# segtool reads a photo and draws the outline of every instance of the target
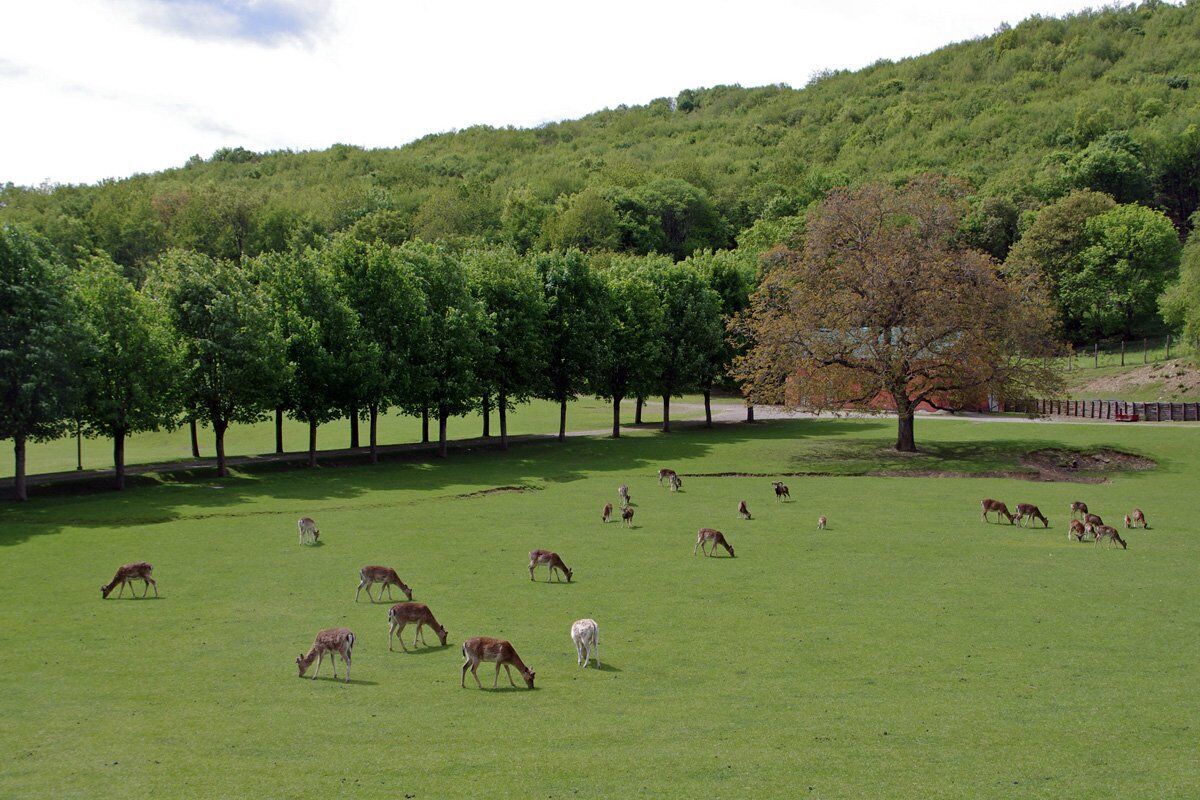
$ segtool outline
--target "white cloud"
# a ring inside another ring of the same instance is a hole
[[[322,148],[338,141],[372,147],[397,146],[427,133],[478,124],[525,126],[582,115],[606,106],[641,103],[688,88],[725,83],[802,85],[819,68],[858,68],[881,58],[902,58],[982,34],[1035,13],[1058,14],[1087,7],[1078,0],[1017,0],[988,4],[950,0],[799,2],[779,0],[571,3],[545,1],[517,3],[348,0],[331,5],[324,0],[43,0],[9,7],[0,34],[0,106],[6,119],[0,151],[0,182],[90,181],[183,164],[189,155],[237,145],[257,150]]]

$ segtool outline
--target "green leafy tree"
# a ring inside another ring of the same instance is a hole
[[[27,442],[53,439],[65,432],[70,417],[71,395],[71,360],[75,338],[71,316],[68,281],[65,270],[51,255],[49,244],[35,234],[13,226],[0,225],[0,438],[13,440],[15,461],[14,486],[16,499],[27,500],[26,452]]]
[[[1148,199],[1151,191],[1151,183],[1149,171],[1143,160],[1141,149],[1126,132],[1113,132],[1092,142],[1068,164],[1067,172],[1072,185],[1079,189],[1089,189],[1105,193],[1122,203],[1136,202]]]
[[[613,250],[619,245],[619,219],[613,204],[599,188],[589,187],[570,197],[560,200],[553,214],[545,224],[542,235],[543,243],[548,249],[565,250],[576,248],[584,251]]]
[[[534,248],[538,241],[544,225],[552,210],[550,206],[539,199],[529,186],[522,186],[509,191],[503,203],[500,221],[502,238],[522,255]]]
[[[620,437],[621,401],[653,384],[662,362],[663,310],[656,287],[648,274],[647,258],[619,259],[600,273],[604,289],[603,310],[598,318],[601,323],[598,346],[590,377],[591,390],[599,397],[611,401],[613,405],[612,438]]]
[[[1169,287],[1161,298],[1160,303],[1164,319],[1178,330],[1181,330],[1185,340],[1195,349],[1200,349],[1200,219],[1196,219],[1200,213],[1193,216],[1192,232],[1182,250],[1178,280]]]
[[[748,344],[734,333],[725,335],[724,330],[735,317],[745,311],[750,306],[750,297],[757,285],[757,268],[753,257],[749,252],[727,251],[703,251],[692,256],[685,262],[696,269],[708,287],[720,297],[720,321],[723,334],[709,354],[699,384],[704,396],[706,425],[712,426],[711,394],[713,387],[735,388],[729,374],[734,358],[745,350]],[[752,420],[752,412],[748,406],[747,417]]]
[[[721,298],[706,282],[700,272],[687,263],[666,265],[651,272],[663,310],[663,355],[654,385],[656,393],[663,398],[663,432],[670,432],[670,399],[689,390],[711,386],[716,361],[723,344],[723,327],[721,321]]]
[[[1103,214],[1090,218],[1085,224],[1085,233],[1090,243],[1079,256],[1077,270],[1065,276],[1059,288],[1064,302],[1073,308],[1080,310],[1084,323],[1098,334],[1122,333],[1126,337],[1132,334],[1136,322],[1155,312],[1159,297],[1178,267],[1180,247],[1178,237],[1169,219],[1163,213],[1138,205],[1119,206]]]
[[[1007,197],[999,196],[990,196],[979,200],[964,221],[963,234],[967,243],[974,248],[988,253],[999,261],[1003,261],[1014,243],[1019,237],[1018,225],[1020,213],[1015,203]]]
[[[285,373],[283,349],[274,330],[266,297],[242,265],[191,251],[169,250],[151,275],[152,291],[168,311],[169,319],[183,346],[182,392],[185,410],[194,419],[208,421],[214,432],[218,477],[228,475],[224,441],[229,424],[259,422],[279,397],[278,381]]]
[[[546,316],[546,302],[541,292],[539,276],[528,260],[521,258],[514,250],[493,248],[471,250],[464,254],[463,260],[474,292],[482,304],[489,323],[484,330],[486,348],[493,354],[480,362],[477,375],[483,390],[483,410],[486,435],[491,395],[495,397],[500,423],[501,449],[508,449],[507,414],[516,404],[527,401],[540,387],[546,363],[546,354],[542,337]]]
[[[615,194],[614,203],[619,219],[621,249],[641,253],[660,253],[681,259],[704,247],[724,247],[728,237],[718,211],[704,191],[684,181],[670,177]]]
[[[378,241],[389,245],[397,246],[402,244],[410,238],[410,224],[408,216],[398,210],[382,209],[370,213],[357,220],[350,229],[351,236],[368,244]]]
[[[563,253],[540,254],[534,257],[534,265],[538,273],[546,304],[546,317],[542,336],[547,354],[546,379],[540,396],[560,404],[559,441],[565,441],[566,429],[567,403],[588,389],[588,378],[597,355],[601,327],[600,318],[603,308],[604,286],[579,250],[573,250]]]
[[[129,434],[172,427],[180,406],[178,388],[181,348],[160,305],[138,289],[122,274],[120,267],[106,256],[95,256],[73,276],[76,317],[78,322],[77,359],[77,414],[85,434],[112,438],[116,490],[125,487],[125,440]]]

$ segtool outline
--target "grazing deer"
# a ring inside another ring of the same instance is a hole
[[[1081,518],[1086,517],[1089,511],[1087,504],[1081,501],[1074,501],[1071,505],[1071,518],[1074,519],[1077,515]]]
[[[1099,515],[1089,513],[1085,515],[1084,520],[1085,524],[1095,526],[1099,526],[1104,524],[1103,521]]]
[[[632,521],[634,514],[634,508],[627,506],[622,509],[621,515],[624,523],[628,527],[632,528]]]
[[[678,492],[682,486],[682,482],[679,476],[675,474],[671,474],[668,479],[669,487],[672,492]]]
[[[312,544],[316,544],[319,538],[319,531],[314,520],[308,517],[304,517],[298,520],[299,538],[299,543],[303,545],[310,540]]]
[[[817,529],[822,530],[826,529],[827,525],[827,517],[823,515],[819,517],[818,522]]]
[[[574,622],[571,627],[571,637],[576,647],[579,666],[586,668],[591,659],[595,657],[597,669],[601,666],[598,651],[598,625],[594,619],[586,618]]]
[[[1014,523],[1014,516],[1008,510],[1005,503],[992,499],[988,498],[981,501],[981,519],[986,522],[990,521],[986,515],[994,511],[997,515],[997,523],[1002,516],[1008,519],[1010,524]]]
[[[621,484],[618,489],[618,494],[620,501],[621,508],[627,508],[631,503],[629,489],[626,484]]]
[[[745,520],[753,519],[749,511],[745,500],[740,500],[738,504],[738,513],[741,518]]]
[[[1088,532],[1083,522],[1077,519],[1072,519],[1069,524],[1067,537],[1068,541],[1075,540],[1082,542],[1086,533]]]
[[[1130,515],[1126,515],[1125,520],[1125,528],[1132,528],[1140,525],[1143,529],[1148,529],[1148,525],[1144,514],[1140,508],[1134,508]]]
[[[701,528],[698,532],[696,543],[693,554],[694,556],[698,549],[707,556],[711,557],[715,552],[716,546],[722,546],[728,553],[730,557],[735,557],[734,549],[728,543],[722,533],[714,529],[708,528]],[[709,550],[704,549],[705,544],[709,544]]]
[[[122,597],[126,584],[130,584],[135,580],[141,580],[144,584],[143,599],[147,594],[150,587],[154,586],[155,596],[159,596],[156,582],[151,576],[153,566],[146,562],[135,562],[119,567],[114,577],[108,584],[101,587],[102,599],[106,599],[114,587],[120,584],[119,598]],[[131,595],[133,595],[134,588],[130,585]]]
[[[340,655],[345,665],[345,681],[349,683],[353,647],[356,637],[348,628],[331,628],[322,630],[318,633],[309,652],[298,656],[295,661],[299,669],[299,677],[303,677],[315,658],[317,663],[312,679],[317,678],[325,653],[330,655],[334,678],[336,679],[336,662],[335,655]]]
[[[605,504],[602,513],[602,523],[607,523],[610,519],[612,515],[613,511],[613,506],[611,502]]]
[[[1123,549],[1127,549],[1127,544],[1121,537],[1118,532],[1114,527],[1106,525],[1094,526],[1095,541],[1097,545],[1104,539],[1109,539],[1111,543],[1116,543]]]
[[[782,482],[776,481],[771,484],[773,485],[776,497],[782,501],[785,498],[790,500],[790,492],[788,487]]]
[[[439,638],[441,646],[446,646],[448,631],[436,621],[429,608],[425,604],[410,602],[394,604],[388,611],[389,631],[389,651],[393,651],[392,642],[393,634],[400,641],[403,651],[408,652],[403,640],[402,633],[407,624],[415,622],[417,626],[414,638],[414,649],[419,641],[424,646],[423,628],[428,625]]]
[[[550,551],[538,549],[529,553],[530,562],[528,568],[531,581],[533,581],[535,569],[538,565],[547,565],[549,569],[549,576],[548,581],[552,581],[559,570],[566,575],[566,582],[571,582],[573,571],[567,567],[557,553]]]
[[[463,665],[460,686],[465,689],[465,674],[470,670],[480,689],[484,688],[478,679],[477,670],[481,661],[496,663],[496,671],[492,688],[496,688],[500,667],[504,666],[511,685],[516,686],[512,678],[510,665],[516,667],[530,689],[534,688],[535,672],[527,668],[518,655],[510,642],[490,637],[473,637],[463,643],[462,650],[465,660]]]
[[[412,591],[399,577],[394,568],[379,566],[365,566],[360,571],[360,583],[356,592],[356,602],[358,602],[361,591],[366,588],[370,601],[375,602],[370,589],[373,584],[380,583],[385,584],[380,590],[380,600],[383,600],[383,590],[387,590],[388,598],[392,600],[391,586],[395,585],[403,592],[408,600],[412,600]]]
[[[663,468],[658,471],[658,479],[660,486],[663,485],[664,479],[668,479],[672,476],[677,476],[676,471],[671,469]]]
[[[1025,503],[1019,503],[1016,508],[1016,524],[1025,526],[1027,520],[1039,520],[1043,522],[1045,528],[1049,527],[1047,519],[1036,505]]]

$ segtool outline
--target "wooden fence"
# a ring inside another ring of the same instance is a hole
[[[1067,416],[1096,419],[1113,420],[1134,415],[1141,421],[1200,421],[1200,402],[1176,403],[1135,402],[1111,400],[1052,400],[1041,399],[1020,406],[1012,410],[1031,414]]]

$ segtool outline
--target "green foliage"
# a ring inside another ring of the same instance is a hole
[[[604,286],[581,252],[571,249],[563,253],[540,254],[534,257],[533,264],[539,277],[546,305],[546,317],[542,336],[546,349],[546,381],[539,395],[562,404],[587,391],[587,378],[596,360],[601,334],[601,312],[605,295]]]
[[[541,236],[544,223],[551,212],[551,208],[537,197],[527,185],[511,190],[505,198],[501,213],[501,237],[520,254],[524,254],[533,248]]]
[[[1147,199],[1152,188],[1147,168],[1142,159],[1140,149],[1126,132],[1108,134],[1092,143],[1083,151],[1073,158],[1067,166],[1068,179],[1075,188],[1095,190],[1107,194],[1122,203],[1139,202]]]
[[[724,343],[724,329],[721,322],[722,297],[709,286],[700,271],[692,264],[685,262],[677,264],[666,264],[648,273],[658,293],[663,313],[662,357],[653,382],[655,395],[666,397],[681,395],[687,389],[710,386],[719,373]]]
[[[591,389],[597,396],[617,402],[631,395],[646,395],[651,392],[658,368],[663,358],[663,308],[651,274],[656,269],[662,268],[661,259],[654,257],[627,257],[616,259],[599,273],[604,288],[603,311],[598,317],[602,322],[596,355],[589,371]]]
[[[1000,196],[985,197],[976,203],[964,222],[963,233],[966,241],[970,246],[988,253],[999,261],[1003,261],[1018,238],[1019,209],[1010,199]]]
[[[619,243],[619,219],[613,203],[598,188],[590,187],[574,195],[560,200],[551,216],[543,229],[542,237],[547,247],[556,250],[580,249],[584,251],[616,249]]]
[[[1200,233],[1194,225],[1193,231],[1183,249],[1180,264],[1178,280],[1168,288],[1161,299],[1160,306],[1167,322],[1182,331],[1185,340],[1196,350],[1200,350]]]

